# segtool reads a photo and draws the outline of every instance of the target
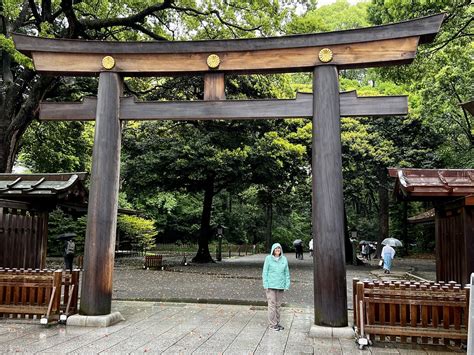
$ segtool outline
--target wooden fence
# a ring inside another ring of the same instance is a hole
[[[71,272],[59,270],[5,269],[0,269],[0,317],[12,319],[37,319],[41,318],[41,324],[48,324],[50,321],[59,320],[61,313],[67,316],[72,314],[77,313],[79,281],[80,271],[75,269]]]
[[[372,342],[377,341],[395,341],[428,344],[459,345],[467,339],[469,312],[469,287],[462,289],[460,284],[439,282],[419,282],[389,281],[383,282],[378,280],[361,282],[357,279],[353,279],[354,322],[359,336],[368,336]]]
[[[118,250],[114,253],[116,258],[131,257],[143,256],[147,253],[166,255],[195,255],[198,249],[198,245],[190,243],[182,244],[166,243],[156,244],[155,248],[145,251],[140,249],[124,250]],[[221,257],[228,257],[250,255],[263,252],[263,250],[258,247],[251,244],[244,244],[240,245],[234,244],[228,244],[226,243],[222,245]],[[215,256],[217,252],[217,244],[210,244],[209,248],[211,255]]]
[[[145,258],[144,268],[148,269],[151,268],[161,268],[163,265],[163,256],[161,255],[146,255]]]
[[[30,205],[25,203],[3,200],[0,199],[0,267],[17,268],[45,268],[47,244],[47,234],[48,212],[33,212],[28,210]]]

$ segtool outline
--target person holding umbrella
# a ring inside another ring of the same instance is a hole
[[[402,244],[398,239],[394,238],[387,238],[382,241],[382,243],[384,246],[382,250],[383,265],[384,273],[390,274],[391,272],[392,262],[396,252],[392,246],[402,246]]]
[[[362,259],[364,259],[368,260],[369,248],[368,246],[369,242],[365,240],[363,240],[359,242],[359,244],[361,248],[361,255]]]
[[[65,266],[65,270],[69,270],[72,271],[73,267],[73,262],[75,254],[75,244],[74,239],[77,235],[74,233],[66,233],[59,235],[57,238],[64,241],[63,246],[63,254]]]
[[[293,242],[294,248],[295,246],[296,259],[300,259],[303,260],[303,242],[301,239],[297,239]]]

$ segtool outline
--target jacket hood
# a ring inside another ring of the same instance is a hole
[[[272,256],[275,248],[280,247],[281,251],[280,257],[281,256],[283,256],[283,249],[280,243],[274,243],[271,248],[270,256],[271,254]]]

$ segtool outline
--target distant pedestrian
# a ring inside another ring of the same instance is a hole
[[[395,255],[395,251],[391,246],[387,245],[385,245],[382,250],[383,265],[384,273],[391,274],[392,262]]]
[[[284,329],[284,327],[280,325],[280,311],[282,300],[284,290],[288,290],[290,286],[290,276],[287,258],[283,254],[282,246],[278,243],[272,244],[270,255],[266,256],[262,272],[263,286],[266,292],[266,296],[268,304],[268,315],[269,329],[275,331],[280,331]]]
[[[295,245],[296,254],[296,258],[300,260],[303,260],[303,243],[302,243]]]
[[[369,260],[369,245],[367,244],[362,244],[361,250],[361,254],[363,259]]]
[[[73,239],[71,238],[72,239],[65,240],[63,253],[64,257],[65,269],[68,270],[72,271],[73,267],[73,261],[75,253],[75,243]]]
[[[311,239],[309,243],[309,246],[310,256],[313,257],[313,239]]]

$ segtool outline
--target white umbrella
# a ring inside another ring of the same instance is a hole
[[[386,238],[382,241],[382,245],[388,245],[394,247],[402,247],[403,245],[401,241],[395,238]]]

